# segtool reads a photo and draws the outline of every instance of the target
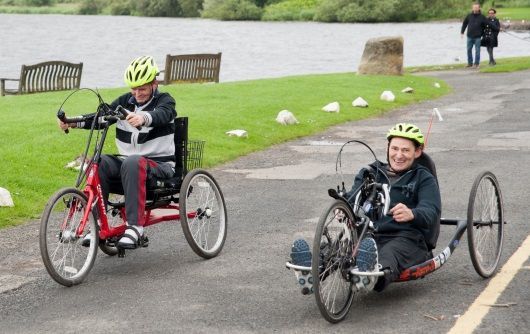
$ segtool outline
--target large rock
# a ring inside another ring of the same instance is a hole
[[[401,75],[403,67],[403,37],[381,37],[379,38],[373,38],[367,41],[358,70],[358,74],[374,75]]]

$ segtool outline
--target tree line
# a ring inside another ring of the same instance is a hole
[[[294,20],[332,22],[401,22],[422,21],[436,19],[460,18],[468,12],[472,1],[467,0],[320,0],[0,0],[0,4],[38,6],[47,6],[57,3],[79,3],[79,14],[93,14],[130,15],[160,17],[199,17],[226,20]],[[530,6],[530,0],[507,0],[503,1],[485,0],[479,0],[483,6],[515,7]]]

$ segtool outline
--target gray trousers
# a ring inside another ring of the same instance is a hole
[[[168,163],[157,162],[139,155],[133,155],[128,157],[109,155],[102,155],[99,167],[99,177],[106,206],[108,202],[109,193],[123,194],[125,197],[125,212],[128,225],[136,225],[143,226],[145,221],[145,213],[146,191],[147,185],[157,179],[165,179],[173,177],[174,173],[172,166]]]
[[[375,238],[378,249],[378,260],[382,267],[382,269],[390,269],[387,275],[380,277],[373,290],[381,292],[389,284],[397,279],[402,271],[414,265],[419,264],[429,259],[431,255],[423,238],[415,240],[410,238],[398,236],[376,236]]]

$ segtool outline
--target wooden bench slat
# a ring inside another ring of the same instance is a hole
[[[219,82],[219,76],[222,52],[217,54],[199,54],[177,55],[166,55],[166,65],[163,84],[187,82]]]
[[[76,64],[62,61],[50,61],[31,65],[22,65],[18,90],[6,89],[4,82],[12,79],[0,79],[1,83],[1,95],[10,94],[24,94],[40,92],[77,89],[80,87],[83,63]]]

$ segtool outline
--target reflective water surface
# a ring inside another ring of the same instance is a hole
[[[366,41],[373,37],[401,35],[405,41],[405,66],[455,63],[466,61],[465,40],[460,39],[460,22],[388,24],[331,24],[308,22],[226,22],[196,19],[97,16],[31,15],[0,14],[0,77],[18,78],[21,64],[32,64],[43,61],[60,60],[84,63],[82,87],[108,87],[123,86],[123,72],[129,61],[139,55],[152,54],[163,69],[166,54],[207,53],[222,52],[221,81],[230,81],[282,76],[298,74],[356,71]],[[509,56],[530,55],[530,32],[515,35],[524,40],[502,33],[500,37],[500,47],[495,50],[498,57]],[[488,55],[483,47],[483,57]]]

